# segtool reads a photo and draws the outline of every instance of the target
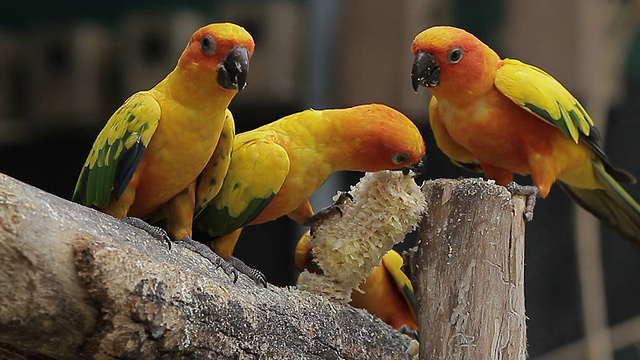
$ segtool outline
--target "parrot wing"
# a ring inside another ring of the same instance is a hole
[[[146,92],[140,92],[133,95],[112,115],[94,143],[86,161],[82,169],[73,195],[72,200],[88,206],[104,207],[109,203],[113,190],[117,200],[127,186],[141,159],[158,125],[161,115],[160,106],[156,100]]]
[[[235,125],[232,113],[227,108],[221,134],[217,145],[211,158],[198,178],[197,182],[195,216],[197,216],[204,207],[217,195],[221,188],[230,166],[233,149],[233,143],[235,135]]]
[[[278,144],[266,139],[259,133],[253,133],[250,139],[244,140],[238,138],[246,133],[239,135],[234,143],[232,158],[228,173],[219,192],[208,205],[203,208],[193,222],[198,229],[208,232],[211,237],[218,237],[228,234],[252,221],[265,208],[280,189],[284,182],[289,171],[290,162],[286,150]]]
[[[583,107],[560,82],[547,73],[540,69],[513,59],[505,59],[496,72],[495,83],[496,88],[504,95],[525,110],[554,126],[558,128],[568,137],[578,144],[580,139],[591,138],[594,130],[594,123]],[[600,141],[595,134],[594,141]]]
[[[417,323],[417,303],[414,291],[411,283],[407,276],[401,269],[403,262],[402,256],[394,250],[389,250],[382,258],[382,263],[391,276],[397,288],[402,295],[410,311],[413,318]]]
[[[615,180],[619,181],[635,183],[635,178],[625,170],[614,167],[610,162],[600,146],[600,136],[591,118],[583,107],[564,86],[549,74],[538,68],[513,59],[504,59],[496,73],[495,84],[496,88],[504,95],[525,110],[559,129],[568,137],[576,143],[582,140],[597,156],[602,162],[606,170]]]

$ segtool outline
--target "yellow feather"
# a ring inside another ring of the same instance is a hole
[[[230,216],[237,217],[244,212],[251,201],[255,199],[264,199],[278,192],[284,181],[289,171],[289,158],[287,152],[279,145],[271,141],[269,137],[262,133],[251,132],[239,134],[234,142],[234,148],[232,160],[227,177],[218,197],[212,201],[216,208],[228,207]],[[260,181],[249,181],[254,178],[262,179]]]
[[[588,136],[594,123],[577,99],[559,82],[549,74],[538,68],[513,59],[504,59],[496,73],[495,82],[496,88],[508,98],[527,111],[535,115],[541,119],[559,128],[577,144],[581,133]],[[571,118],[570,112],[574,113],[576,117]]]
[[[235,134],[235,125],[232,113],[227,109],[225,115],[225,123],[223,127],[222,132],[215,150],[213,154],[201,174],[196,193],[196,214],[212,200],[218,193],[222,186],[229,169],[232,157],[233,145]]]
[[[124,139],[124,148],[130,148],[137,139],[137,134],[141,132],[143,145],[147,146],[158,124],[160,118],[161,112],[158,102],[145,91],[134,94],[114,113],[108,121],[103,131],[99,134],[85,163],[85,166],[94,167],[98,158],[99,150],[107,146],[114,144],[117,139]],[[122,150],[120,145],[114,154],[117,158]],[[128,130],[133,135],[124,138]]]

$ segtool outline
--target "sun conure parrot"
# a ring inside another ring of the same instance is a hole
[[[369,104],[344,109],[308,110],[293,114],[253,130],[236,135],[229,170],[219,193],[208,204],[196,203],[196,215],[193,225],[213,237],[212,246],[216,253],[226,259],[235,259],[231,255],[244,226],[258,224],[273,220],[285,215],[301,224],[313,225],[308,221],[316,219],[307,198],[317,190],[333,172],[342,170],[365,171],[375,171],[406,168],[419,162],[425,153],[424,141],[419,131],[412,121],[395,109],[379,104]],[[199,179],[198,192],[206,188],[210,182],[206,167]]]
[[[72,199],[77,202],[96,208],[115,217],[138,220],[158,216],[175,225],[168,228],[170,237],[175,240],[191,240],[191,224],[195,203],[195,181],[211,158],[219,142],[223,128],[231,118],[227,108],[234,96],[245,86],[249,63],[255,46],[251,35],[242,27],[229,23],[218,23],[202,27],[193,34],[173,71],[150,90],[135,93],[112,115],[96,139],[80,174]],[[154,228],[142,221],[132,223],[148,230]],[[231,139],[221,139],[230,143]]]
[[[411,282],[401,269],[403,264],[402,256],[393,250],[389,250],[383,257],[380,266],[376,266],[371,274],[358,286],[361,291],[353,290],[349,304],[354,307],[366,310],[391,326],[404,332],[417,331],[418,327],[416,314],[417,308],[415,296]],[[306,270],[313,273],[322,273],[322,271],[314,261],[314,255],[308,242],[309,232],[307,232],[298,241],[295,251],[295,265],[300,270]]]
[[[601,148],[599,135],[592,120],[583,107],[562,84],[541,69],[514,59],[501,59],[494,51],[471,34],[461,29],[445,26],[437,26],[425,30],[416,36],[412,44],[412,51],[415,56],[411,76],[412,84],[416,92],[419,85],[426,86],[433,95],[429,106],[430,124],[439,148],[455,163],[468,168],[482,170],[487,178],[496,180],[497,184],[506,185],[512,181],[513,173],[530,174],[540,197],[546,197],[555,181],[580,205],[638,245],[640,241],[640,206],[617,182],[635,182],[635,178],[627,172],[612,165]]]

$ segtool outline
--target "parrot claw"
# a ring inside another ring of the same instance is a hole
[[[525,208],[524,217],[527,222],[532,221],[533,217],[533,212],[535,205],[536,201],[536,197],[538,194],[538,187],[531,185],[520,185],[515,182],[510,182],[506,187],[509,192],[513,195],[517,194],[526,196],[526,201]]]
[[[267,288],[267,282],[266,277],[263,273],[256,269],[252,268],[244,263],[243,261],[231,255],[226,261],[237,271],[246,275],[253,280],[257,284],[261,285]]]
[[[145,231],[156,239],[167,243],[170,251],[172,242],[167,232],[163,229],[159,227],[151,225],[145,221],[139,218],[135,217],[124,217],[119,220],[129,225]]]
[[[185,237],[178,242],[191,251],[200,255],[209,261],[209,262],[217,267],[219,267],[228,275],[233,277],[234,284],[238,278],[238,273],[236,269],[232,264],[228,262],[216,253],[208,246],[204,244],[194,240],[186,235]]]
[[[419,335],[418,331],[414,330],[413,330],[410,328],[405,324],[404,324],[399,328],[397,329],[399,332],[415,339],[415,340],[419,340]]]
[[[340,192],[337,200],[333,204],[318,211],[307,219],[303,225],[310,226],[310,235],[313,236],[318,227],[328,218],[337,212],[342,216],[343,212],[340,206],[344,204],[348,201],[353,201],[353,197],[350,193],[346,192]]]
[[[217,267],[221,268],[225,273],[233,278],[233,283],[236,283],[238,279],[238,272],[242,273],[246,275],[257,283],[263,285],[266,289],[267,285],[266,277],[259,271],[250,267],[240,260],[232,256],[227,259],[223,258],[213,251],[210,247],[187,236],[178,242],[191,251],[200,255]]]
[[[214,264],[221,268],[228,276],[233,276],[233,283],[236,283],[238,278],[238,271],[233,264],[220,257],[221,260],[219,264]],[[207,259],[211,261],[208,257]],[[216,252],[211,251],[214,253]]]

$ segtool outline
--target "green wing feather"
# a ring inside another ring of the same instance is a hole
[[[231,163],[227,175],[219,192],[208,205],[204,207],[194,220],[194,226],[203,231],[207,231],[210,236],[215,237],[226,235],[245,225],[258,216],[280,189],[289,171],[289,158],[285,149],[279,145],[261,136],[261,133],[251,132],[238,135],[235,140]]]
[[[120,196],[128,184],[140,161],[157,127],[161,114],[160,106],[155,99],[146,92],[139,92],[130,97],[111,117],[98,136],[91,149],[87,159],[82,169],[73,194],[72,200],[88,206],[103,207],[107,206],[114,190],[116,198]]]
[[[568,137],[577,143],[582,139],[591,138],[594,125],[593,121],[582,106],[561,83],[547,73],[540,69],[513,59],[505,59],[496,73],[495,85],[498,90],[508,98],[527,111],[558,128]]]
[[[411,312],[413,318],[417,321],[417,303],[414,291],[411,282],[404,272],[401,270],[403,262],[402,256],[394,250],[389,250],[382,258],[382,262],[389,273],[392,277],[397,288],[402,295]]]
[[[230,166],[235,135],[235,123],[231,112],[227,109],[221,134],[217,145],[211,158],[198,178],[197,184],[195,216],[217,195],[221,188]]]

